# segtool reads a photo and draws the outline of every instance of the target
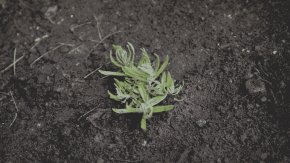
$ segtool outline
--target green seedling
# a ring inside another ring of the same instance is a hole
[[[114,100],[118,101],[124,104],[125,108],[123,109],[119,109],[113,108],[112,110],[117,113],[121,114],[130,113],[142,113],[143,115],[141,121],[141,128],[146,131],[146,120],[152,117],[153,113],[158,113],[172,110],[175,107],[172,105],[158,105],[169,95],[176,95],[182,90],[183,84],[176,84],[170,73],[165,71],[165,69],[169,63],[169,58],[167,55],[161,65],[160,58],[157,54],[154,54],[156,58],[154,65],[151,61],[149,56],[147,52],[143,47],[141,50],[141,57],[138,63],[135,63],[135,51],[133,45],[130,43],[127,44],[127,50],[117,45],[113,45],[114,57],[112,51],[110,53],[110,57],[111,61],[114,65],[118,67],[119,71],[107,71],[99,70],[100,73],[107,76],[115,76],[114,81],[115,81],[114,86],[115,84],[116,93],[114,94],[108,91],[109,97]],[[116,78],[118,76],[120,80]]]

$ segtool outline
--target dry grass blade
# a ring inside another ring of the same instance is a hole
[[[94,108],[85,113],[78,118],[78,120],[79,122],[81,118],[82,120],[82,118],[90,113],[96,109],[98,107],[94,107]]]
[[[94,51],[94,49],[100,45],[102,42],[103,44],[103,40],[104,41],[110,37],[114,35],[125,31],[117,31],[112,33],[111,33],[107,35],[103,38],[91,49],[90,53]]]
[[[22,56],[16,60],[13,60],[15,61],[0,72],[0,73],[4,73],[5,72],[11,68],[17,63],[24,58],[24,55]]]
[[[12,126],[17,118],[19,110],[14,97],[12,91],[9,92],[12,100],[14,104],[16,111],[13,121],[10,123],[9,128]]]
[[[103,67],[101,66],[91,72],[85,76],[84,75],[84,79],[88,78],[90,76],[100,69],[101,68]]]
[[[46,52],[36,59],[30,64],[31,67],[37,62],[45,56],[54,51],[58,49],[63,46],[71,46],[69,47],[75,46],[71,44],[59,43],[59,45],[50,50]]]
[[[16,53],[17,51],[15,47],[14,51],[13,64],[13,71],[14,69],[13,73],[14,71],[14,77],[16,74],[16,62],[15,64],[16,58]]]

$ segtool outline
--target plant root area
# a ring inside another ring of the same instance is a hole
[[[290,162],[290,18],[290,1],[282,0],[153,0],[124,1],[107,0],[0,0],[0,162],[12,163],[25,162],[88,162],[107,163],[111,162],[170,163],[204,162],[217,163],[252,162],[266,163],[281,162]],[[144,47],[151,54],[155,53],[164,58],[167,54],[170,58],[169,70],[174,78],[186,84],[176,100],[169,98],[163,104],[174,104],[175,108],[171,111],[154,115],[148,122],[148,130],[145,132],[140,129],[141,114],[118,115],[112,112],[111,107],[122,108],[120,104],[108,99],[107,90],[114,90],[113,80],[98,73],[97,69],[111,70],[116,68],[110,63],[109,54],[113,44],[126,46],[127,42],[133,43],[140,57],[140,48]]]

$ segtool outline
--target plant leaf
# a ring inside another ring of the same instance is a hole
[[[159,55],[158,55],[154,53],[155,58],[156,56],[155,69],[156,73],[157,72],[160,66],[160,59]]]
[[[142,56],[140,60],[139,61],[138,66],[140,66],[144,64],[148,64],[151,65],[151,62],[149,56],[147,52],[144,48],[141,49],[142,53]]]
[[[112,55],[112,51],[110,51],[110,59],[113,64],[118,67],[122,67],[122,65],[117,62],[113,57]]]
[[[129,58],[132,65],[134,64],[135,54],[135,50],[133,46],[129,41],[127,47],[127,48],[129,52],[130,57]]]
[[[119,72],[115,72],[109,71],[97,70],[102,74],[108,76],[126,76],[126,74]]]
[[[142,70],[144,72],[153,77],[155,75],[155,71],[154,70],[150,64],[143,64],[137,67]]]
[[[174,105],[165,105],[163,106],[157,106],[153,107],[153,113],[157,113],[169,111],[173,109],[174,107]]]
[[[142,111],[136,108],[130,107],[129,107],[125,109],[120,109],[112,108],[112,110],[116,113],[120,114],[133,113],[142,113]]]
[[[152,107],[156,105],[165,99],[167,95],[162,95],[164,96],[157,96],[152,98],[145,102],[145,104],[148,108]]]
[[[123,72],[127,75],[133,78],[134,79],[141,80],[139,81],[147,82],[147,74],[142,73],[142,71],[138,70],[139,69],[134,66],[129,67],[125,66],[123,67],[122,68]]]
[[[169,58],[167,55],[163,63],[158,70],[155,75],[155,78],[157,78],[165,69],[169,63]]]
[[[146,89],[145,88],[143,83],[141,83],[138,85],[138,89],[141,96],[144,102],[148,100],[149,98],[149,96]]]
[[[167,89],[168,89],[173,92],[174,92],[174,82],[172,78],[170,73],[168,71],[167,76],[166,83]]]
[[[117,96],[113,94],[108,90],[109,97],[114,100],[119,101],[123,100],[121,99]]]

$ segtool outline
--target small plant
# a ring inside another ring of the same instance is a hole
[[[135,51],[133,45],[129,42],[127,46],[128,51],[117,45],[113,45],[113,49],[115,53],[115,57],[114,58],[111,50],[110,54],[110,58],[112,63],[120,69],[116,72],[99,70],[100,73],[107,76],[116,76],[123,77],[121,81],[114,77],[115,82],[114,84],[116,88],[116,95],[108,91],[110,98],[114,100],[119,101],[125,105],[125,109],[119,109],[113,108],[112,110],[117,113],[121,114],[128,113],[142,113],[143,115],[141,121],[141,128],[146,131],[146,120],[152,117],[153,113],[158,113],[168,111],[173,109],[175,107],[172,105],[157,105],[160,103],[170,94],[173,95],[177,95],[181,90],[184,84],[176,85],[174,80],[173,80],[170,73],[164,71],[169,63],[169,58],[167,55],[162,65],[160,62],[160,57],[155,53],[156,60],[153,65],[150,59],[148,54],[144,48],[141,49],[142,55],[137,65],[134,61],[135,55]]]

